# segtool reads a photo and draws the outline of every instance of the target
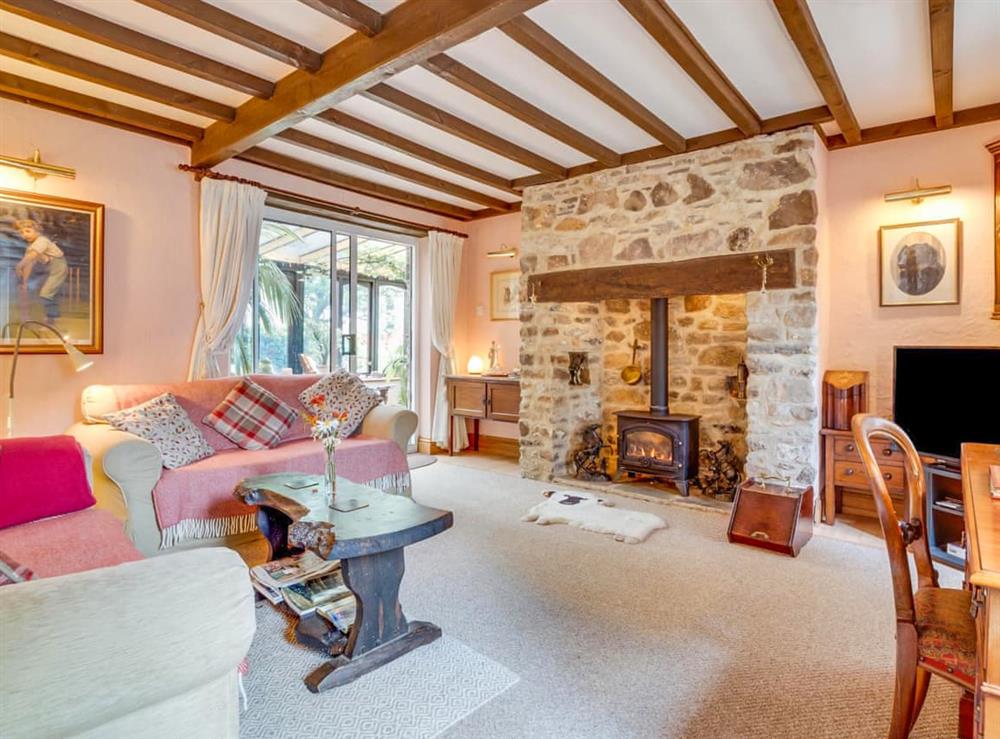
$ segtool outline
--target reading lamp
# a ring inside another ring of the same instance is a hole
[[[22,321],[19,326],[14,347],[13,357],[10,375],[7,406],[6,435],[9,439],[13,435],[14,397],[14,385],[20,348],[25,327],[31,325],[50,331],[58,338],[73,364],[75,371],[79,372],[88,368],[93,364],[93,360],[87,358],[51,325],[36,321]]]

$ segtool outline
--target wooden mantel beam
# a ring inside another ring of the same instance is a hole
[[[437,0],[408,0],[384,16],[382,30],[372,38],[357,32],[325,52],[322,67],[315,73],[297,70],[276,83],[273,96],[268,100],[251,99],[238,108],[235,121],[231,123],[217,122],[206,130],[204,139],[192,148],[191,163],[196,166],[212,166],[254,146],[282,131],[376,85],[384,79],[502,23],[539,4],[542,0],[463,0],[459,2],[441,2]]]
[[[772,0],[785,26],[803,61],[809,70],[819,91],[834,117],[846,141],[852,144],[861,143],[861,130],[814,20],[806,0]]]
[[[737,126],[747,137],[761,133],[761,121],[749,103],[739,92],[679,19],[663,0],[618,0],[621,4],[646,31],[684,70],[691,78]]]
[[[954,0],[928,0],[930,28],[932,73],[935,107],[935,117],[938,128],[946,128],[952,126],[954,122],[953,95],[953,55],[954,33]]]
[[[532,296],[539,302],[589,302],[623,298],[627,299],[681,296],[685,295],[745,293],[761,289],[762,269],[754,261],[759,254],[765,254],[774,259],[767,272],[767,289],[782,289],[796,287],[796,262],[793,248],[763,252],[734,254],[660,263],[648,263],[553,272],[533,275],[528,278],[527,295]]]
[[[351,28],[368,36],[373,36],[381,31],[383,23],[383,18],[381,14],[359,0],[299,0],[304,4],[325,15]]]

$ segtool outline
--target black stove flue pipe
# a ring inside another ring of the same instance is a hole
[[[669,415],[668,383],[668,298],[651,298],[651,307],[650,392],[650,413],[658,415]]]

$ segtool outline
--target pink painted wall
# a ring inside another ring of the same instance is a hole
[[[874,412],[891,414],[893,345],[1000,345],[1000,321],[990,319],[993,291],[993,162],[984,145],[1000,137],[1000,122],[981,125],[830,152],[828,164],[827,213],[830,262],[828,301],[828,329],[823,340],[828,368],[870,370]],[[961,305],[914,307],[878,307],[878,226],[951,218],[963,221]],[[916,177],[925,185],[952,184],[952,195],[931,198],[916,206],[909,202],[885,203],[883,194],[909,188]]]
[[[491,341],[496,341],[501,351],[501,363],[505,369],[509,370],[519,365],[520,338],[520,321],[494,321],[490,319],[490,274],[496,271],[519,270],[518,258],[488,258],[486,252],[498,250],[504,245],[518,247],[520,243],[521,213],[512,213],[465,224],[465,229],[469,235],[463,249],[462,276],[457,313],[459,321],[456,327],[456,348],[460,370],[464,372],[470,355],[478,355],[487,367]],[[515,423],[482,422],[481,433],[493,436],[516,438],[519,432]]]
[[[0,108],[0,152],[28,156],[37,146],[46,161],[77,168],[77,180],[48,177],[35,183],[21,171],[0,167],[0,187],[29,191],[106,204],[105,264],[105,351],[88,371],[74,374],[67,359],[58,355],[24,356],[18,367],[15,431],[18,435],[59,433],[77,418],[81,388],[94,383],[163,382],[185,378],[199,302],[197,266],[198,186],[190,175],[177,171],[177,165],[190,159],[187,147],[5,100]],[[241,162],[230,162],[219,169],[294,192],[450,230],[464,231],[463,224]],[[420,283],[427,280],[426,257],[418,248],[415,329],[417,337],[427,337],[428,292]],[[429,423],[430,344],[420,339],[417,349],[421,423]],[[0,355],[0,377],[5,388],[11,359]],[[5,392],[0,393],[0,417],[6,416]]]

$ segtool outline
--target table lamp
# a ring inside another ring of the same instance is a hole
[[[75,371],[79,372],[88,368],[93,364],[93,360],[86,357],[52,326],[40,321],[22,321],[19,325],[14,348],[9,384],[7,407],[6,430],[5,436],[9,438],[13,436],[14,396],[14,385],[20,348],[25,327],[31,325],[50,331],[58,338],[73,364]]]

